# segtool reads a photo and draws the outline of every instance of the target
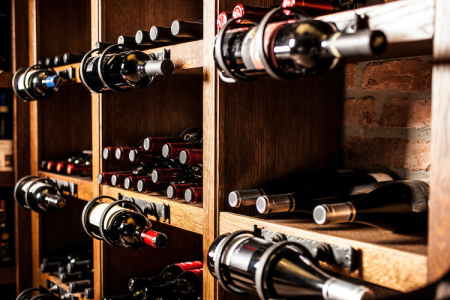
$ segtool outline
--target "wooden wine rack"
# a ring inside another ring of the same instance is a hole
[[[153,1],[134,0],[125,4],[119,0],[64,1],[48,0],[13,0],[15,24],[29,20],[29,40],[24,43],[22,28],[14,25],[16,47],[15,68],[35,64],[38,58],[88,50],[98,41],[114,42],[119,35],[134,35],[138,29],[147,29],[154,25],[169,26],[173,20],[204,20],[204,40],[165,47],[169,51],[177,69],[173,76],[158,76],[149,87],[125,93],[90,94],[82,84],[63,85],[53,98],[24,105],[17,98],[16,142],[28,147],[19,137],[29,137],[29,150],[16,149],[16,157],[30,156],[31,174],[78,183],[78,198],[68,198],[68,208],[49,215],[19,213],[18,217],[32,234],[21,238],[18,243],[31,243],[33,285],[37,285],[46,277],[38,268],[41,259],[75,246],[92,246],[94,250],[94,277],[95,299],[118,292],[126,292],[128,278],[156,274],[167,264],[196,259],[206,260],[208,247],[219,234],[242,229],[248,230],[256,225],[272,231],[334,244],[354,247],[361,255],[361,266],[350,276],[384,287],[404,292],[414,290],[440,277],[450,266],[450,224],[447,220],[450,213],[450,154],[449,91],[450,21],[446,16],[450,11],[450,3],[446,0],[402,0],[359,9],[358,13],[368,15],[370,28],[384,30],[390,44],[386,54],[371,59],[429,54],[433,53],[435,62],[433,69],[433,166],[431,186],[430,225],[428,235],[403,236],[372,228],[338,225],[339,230],[323,229],[302,219],[288,218],[269,218],[258,216],[250,209],[231,210],[227,204],[228,193],[233,189],[252,188],[296,170],[307,171],[338,167],[342,161],[342,68],[338,67],[321,77],[306,78],[293,82],[281,82],[266,78],[250,83],[227,84],[219,80],[212,53],[218,12],[231,10],[238,2],[234,0],[208,1],[195,0]],[[204,139],[204,203],[194,205],[153,194],[141,194],[98,184],[95,177],[100,171],[114,171],[115,165],[100,158],[103,146],[132,145],[146,136],[177,136],[184,128],[203,125]],[[155,229],[164,231],[169,237],[169,247],[163,251],[145,249],[137,251],[115,248],[87,237],[79,220],[85,202],[98,195],[117,197],[118,193],[150,202],[163,203],[170,207],[170,218],[164,222],[151,216]],[[59,157],[67,153],[93,149],[93,180],[38,171],[40,158]],[[204,266],[204,300],[239,298],[223,291]],[[31,284],[23,266],[28,256],[19,249],[17,267],[20,290]],[[246,0],[239,3],[267,7],[279,4],[280,0]],[[335,21],[347,18],[354,12],[343,12],[320,18],[327,21]],[[334,266],[322,264],[322,268],[346,275],[347,270]],[[19,46],[29,48],[29,61],[24,64],[25,53],[19,53]],[[23,167],[16,171],[16,179],[24,175]],[[28,15],[23,14],[24,7],[28,7]],[[161,52],[161,48],[145,52]]]

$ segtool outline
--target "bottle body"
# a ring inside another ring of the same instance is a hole
[[[63,82],[62,78],[52,71],[45,69],[35,69],[21,74],[17,74],[14,76],[15,82],[13,82],[14,90],[18,96],[24,100],[28,101],[48,98],[54,95]]]

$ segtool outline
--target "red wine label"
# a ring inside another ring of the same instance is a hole
[[[197,276],[203,283],[203,269],[201,268],[197,269],[191,270],[189,271],[193,273],[196,275],[197,275]]]
[[[383,173],[368,173],[368,175],[372,176],[374,178],[379,182],[393,181],[393,178],[387,174]]]
[[[156,237],[161,233],[156,231],[150,230],[145,230],[147,231],[143,231],[141,235],[141,240],[148,245],[155,247],[155,246],[154,242]]]
[[[200,261],[195,261],[191,262],[179,263],[175,264],[175,265],[179,266],[183,271],[184,272],[192,270],[199,269],[203,267],[203,263]]]

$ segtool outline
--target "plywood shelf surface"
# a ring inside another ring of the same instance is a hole
[[[73,182],[77,184],[77,193],[76,198],[87,201],[91,200],[93,197],[93,183],[91,177],[85,177],[73,175],[67,175],[57,174],[49,172],[39,171],[39,177],[48,177],[53,179],[66,181],[69,182]]]
[[[186,230],[200,234],[203,234],[203,204],[193,204],[187,203],[184,199],[178,200],[172,200],[163,195],[156,193],[140,193],[110,186],[105,185],[101,187],[103,191],[102,195],[106,195],[117,198],[118,194],[119,193],[126,196],[155,203],[163,203],[169,206],[170,218],[163,223],[168,225]],[[158,221],[155,217],[149,215],[149,219],[153,221]]]
[[[16,268],[0,268],[0,285],[3,285],[16,283]]]
[[[12,88],[12,80],[13,76],[12,72],[10,72],[0,71],[0,88]]]
[[[221,212],[220,217],[220,234],[241,230],[252,230],[254,225],[269,230],[286,234],[336,245],[351,246],[360,253],[360,267],[350,276],[386,287],[404,292],[414,290],[427,284],[427,234],[407,235],[397,234],[366,226],[354,224],[344,224],[329,226],[319,226],[309,219],[290,218],[285,216],[276,218],[250,217],[231,213]],[[321,266],[329,270],[347,275],[347,270],[324,264]]]

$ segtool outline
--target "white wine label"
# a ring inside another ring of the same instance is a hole
[[[13,145],[12,140],[0,140],[0,171],[13,171]]]
[[[98,227],[100,226],[100,219],[102,214],[109,204],[107,203],[101,203],[96,206],[91,212],[89,218],[90,223]],[[106,229],[109,225],[109,224],[116,213],[120,211],[127,210],[124,208],[122,208],[118,206],[114,206],[108,213],[105,218],[104,223],[104,229]]]
[[[378,182],[393,181],[393,178],[387,174],[383,173],[368,173],[368,175],[369,175],[376,179]]]
[[[22,74],[22,77],[21,75],[18,81],[18,90],[24,90],[26,86],[28,89],[28,85],[29,84],[25,85],[26,84],[24,83],[29,81],[29,79],[33,73],[38,72],[36,71],[30,71],[29,73],[28,71],[26,78]]]

